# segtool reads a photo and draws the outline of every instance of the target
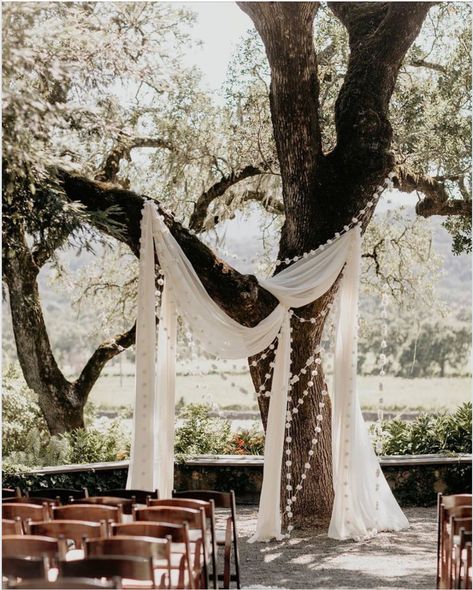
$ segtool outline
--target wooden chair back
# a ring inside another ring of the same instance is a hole
[[[71,498],[78,499],[87,498],[89,494],[87,487],[80,488],[82,489],[62,488],[48,488],[30,489],[25,492],[28,497],[37,497],[55,499],[59,499],[61,503],[65,504],[69,502]]]
[[[59,575],[62,577],[88,577],[99,578],[103,577],[109,579],[114,577],[125,578],[132,580],[148,581],[152,581],[152,588],[156,588],[154,574],[153,559],[149,559],[141,557],[109,556],[102,557],[89,557],[84,559],[72,561],[62,561],[59,565]]]
[[[184,544],[189,541],[189,528],[187,522],[180,524],[170,524],[146,521],[136,521],[128,523],[121,523],[117,524],[113,523],[110,528],[111,535],[142,536],[157,538],[163,538],[170,537],[173,543]]]
[[[173,498],[169,499],[148,500],[148,507],[169,506],[175,508],[186,508],[196,510],[203,510],[209,525],[210,535],[210,555],[207,553],[206,560],[212,563],[212,578],[214,589],[218,588],[217,569],[217,563],[216,558],[217,554],[216,533],[214,503],[213,499],[206,501],[197,499],[183,498]]]
[[[224,492],[209,490],[191,490],[179,491],[173,490],[172,494],[173,498],[193,499],[208,502],[213,499],[215,508],[229,509],[231,510],[235,496],[233,491],[228,492]]]
[[[181,524],[186,521],[190,529],[205,529],[205,513],[203,509],[198,510],[180,507],[162,506],[153,507],[133,508],[133,517],[135,521],[147,521],[174,524]]]
[[[132,508],[135,503],[132,499],[109,496],[95,496],[91,497],[89,496],[88,498],[76,500],[71,503],[76,504],[93,504],[110,506],[117,507],[121,507],[122,513],[125,514],[132,514]]]
[[[80,589],[111,589],[122,588],[121,582],[120,578],[114,578],[110,581],[101,581],[91,578],[83,578],[65,577],[63,578],[59,578],[53,582],[42,579],[33,579],[17,582],[8,583],[7,588],[12,589],[24,590],[51,589],[65,589],[69,590]]]
[[[454,567],[454,588],[467,588],[469,572],[467,565],[467,545],[472,543],[472,531],[464,528],[460,528],[459,535],[459,541],[455,544]],[[471,583],[469,587],[471,588]]]
[[[115,522],[121,522],[123,517],[123,511],[120,505],[118,506],[112,506],[96,504],[84,504],[75,502],[66,506],[54,507],[52,510],[52,514],[53,520],[59,519],[62,520],[66,519],[77,520],[81,520],[91,522],[99,522],[103,520]]]
[[[199,546],[202,546],[203,564],[203,575],[202,584],[204,588],[209,588],[209,559],[207,537],[205,509],[201,506],[198,510],[179,506],[173,506],[166,505],[133,509],[133,517],[135,521],[149,521],[158,523],[179,524],[187,523],[190,530],[197,531],[198,536],[191,539],[194,541],[200,541]]]
[[[17,517],[14,519],[2,519],[2,535],[19,535],[23,534],[23,527],[22,523],[21,518]]]
[[[460,494],[445,496],[440,493],[437,496],[437,587],[446,585],[450,576],[450,571],[451,555],[448,554],[450,544],[448,532],[448,524],[451,515],[463,516],[467,516],[469,508],[471,515],[472,498],[472,494]]]
[[[36,578],[41,578],[46,579],[49,568],[48,558],[25,558],[13,556],[13,557],[2,556],[2,576],[8,578],[8,580]],[[42,586],[37,587],[42,589]]]
[[[35,535],[6,535],[2,537],[2,555],[8,557],[28,557],[43,558],[45,555],[53,561],[59,559],[65,559],[67,548],[65,537],[59,539],[45,536]]]
[[[134,500],[134,503],[147,504],[147,498],[159,498],[159,494],[158,490],[150,491],[138,489],[112,489],[110,490],[105,490],[101,492],[96,492],[95,496],[101,496],[116,497],[125,498],[129,499]]]
[[[217,535],[217,545],[224,547],[224,565],[223,572],[218,575],[219,580],[223,580],[225,589],[229,587],[231,581],[236,582],[237,589],[241,588],[240,565],[237,528],[236,507],[236,498],[233,490],[226,492],[211,490],[187,490],[177,492],[173,490],[172,497],[179,498],[187,498],[208,501],[212,500],[216,509],[225,509],[229,511],[225,524],[225,533],[221,535]],[[232,550],[233,548],[235,574],[231,573],[231,557]],[[218,523],[218,514],[216,514],[215,518]]]
[[[211,519],[213,515],[213,502],[184,498],[172,498],[170,499],[149,499],[147,505],[148,507],[171,506],[171,507],[188,508],[195,510],[203,509],[205,513],[206,518]]]
[[[107,532],[106,522],[102,521],[101,523],[72,520],[53,520],[44,522],[28,523],[28,534],[35,535],[42,535],[59,539],[63,537],[73,541],[77,549],[83,548],[83,538],[92,538],[106,536]]]
[[[42,505],[45,503],[53,505],[59,505],[61,502],[57,499],[52,499],[45,497],[16,496],[15,497],[3,499],[1,503],[12,503],[33,504]]]
[[[40,505],[31,503],[19,503],[14,502],[10,503],[2,503],[2,518],[12,520],[18,517],[23,520],[29,519],[33,521],[42,521],[50,519],[50,509],[48,503],[45,502]]]
[[[131,537],[124,535],[117,535],[112,537],[89,539],[85,541],[84,550],[85,558],[111,555],[122,556],[133,556],[151,558],[157,561],[161,561],[165,567],[170,568],[171,544],[171,540],[144,536],[135,536]]]
[[[461,506],[472,506],[472,494],[457,494],[455,495],[451,495],[447,496],[441,495],[441,502],[445,510],[450,510],[453,508]]]

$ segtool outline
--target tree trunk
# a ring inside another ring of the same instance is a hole
[[[288,396],[288,409],[292,415],[291,428],[285,432],[293,439],[286,442],[282,463],[281,504],[285,514],[284,523],[299,526],[322,525],[327,524],[330,517],[333,500],[333,487],[331,466],[331,404],[328,396],[322,364],[320,360],[319,348],[326,315],[318,319],[316,323],[300,322],[299,317],[309,319],[327,311],[330,295],[322,299],[318,305],[307,306],[303,311],[297,310],[291,320],[292,338],[291,374],[298,376],[298,381],[293,384]],[[264,363],[260,361],[256,367],[250,366],[255,387],[257,391],[270,370],[269,363],[274,358],[270,351],[266,351],[268,356]],[[264,429],[266,430],[269,405],[269,399],[263,395],[258,398]],[[291,505],[292,519],[287,519],[287,498],[292,499],[295,495],[297,499]],[[285,466],[288,460],[292,461],[292,466]],[[305,469],[306,463],[310,463],[310,469]],[[310,363],[311,356],[317,359]],[[322,416],[322,421],[317,420],[317,416]],[[297,485],[302,485],[302,489],[298,490]],[[315,431],[315,427],[320,428],[320,432]],[[287,479],[287,474],[291,474],[291,479]],[[297,413],[291,412],[296,407]],[[313,449],[313,456],[308,455]],[[289,491],[286,486],[293,486]],[[266,386],[269,390],[270,380]],[[305,479],[300,478],[305,473]]]
[[[4,278],[8,288],[13,329],[19,362],[27,385],[38,395],[38,402],[47,424],[49,431],[53,435],[84,427],[84,408],[90,392],[106,362],[134,342],[135,328],[104,343],[96,349],[84,367],[77,380],[71,382],[65,378],[58,366],[52,351],[41,307],[37,279],[40,270],[28,246],[22,224],[13,216],[8,223],[4,221],[3,264]],[[5,217],[11,212],[4,205]]]
[[[84,426],[83,415],[84,400],[77,396],[73,386],[63,375],[59,369],[52,353],[40,304],[37,281],[38,269],[32,261],[25,242],[17,241],[18,250],[8,249],[4,261],[4,274],[8,289],[13,328],[19,362],[27,384],[38,396],[38,402],[46,421],[51,434],[56,434]]]

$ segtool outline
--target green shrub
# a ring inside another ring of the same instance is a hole
[[[91,404],[86,405],[85,419],[88,426],[86,429],[80,429],[61,435],[51,436],[38,404],[37,398],[26,385],[17,368],[12,365],[5,370],[2,378],[3,390],[2,417],[3,422],[2,439],[4,470],[12,473],[34,467],[51,466],[74,463],[103,462],[129,458],[130,440],[129,433],[125,431],[120,418],[112,422],[105,420],[97,420],[95,407]]]
[[[107,419],[100,422],[96,422],[94,427],[90,427],[86,429],[77,429],[65,434],[62,438],[66,440],[69,446],[69,453],[67,463],[85,463],[104,462],[128,459],[130,452],[130,438],[129,433],[125,431],[121,419],[117,418],[110,423]]]
[[[188,404],[181,410],[180,417],[184,419],[184,424],[176,429],[175,444],[175,451],[176,455],[220,454],[224,453],[231,435],[231,426],[229,421],[216,417],[210,417],[210,413],[213,409],[211,404]]]
[[[28,388],[19,371],[14,365],[10,365],[4,371],[2,381],[2,447],[4,456],[16,452],[23,452],[27,449],[38,449],[48,441],[48,430],[37,401],[37,396]]]
[[[381,431],[377,437],[381,443],[381,453],[385,455],[430,454],[471,453],[472,449],[471,429],[472,425],[472,404],[468,402],[458,407],[456,411],[451,413],[445,412],[434,414],[421,414],[413,422],[408,422],[398,419],[382,422]]]

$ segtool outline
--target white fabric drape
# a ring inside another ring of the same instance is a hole
[[[330,288],[346,264],[343,281],[342,311],[344,324],[338,332],[336,365],[341,375],[355,375],[352,369],[353,340],[345,341],[348,334],[352,337],[356,319],[361,235],[358,228],[349,231],[324,248],[310,254],[269,279],[259,281],[261,285],[276,296],[280,304],[254,328],[244,327],[228,316],[209,296],[189,261],[157,212],[153,202],[147,202],[144,207],[142,229],[144,239],[142,245],[139,290],[137,346],[136,416],[128,487],[143,486],[143,482],[158,488],[163,497],[170,495],[172,489],[176,322],[176,309],[190,326],[197,340],[207,352],[227,359],[246,358],[263,351],[278,337],[265,443],[264,473],[256,533],[253,540],[264,541],[281,537],[280,486],[284,438],[284,428],[291,358],[289,308],[304,306],[318,298]],[[338,434],[347,415],[346,406],[351,404],[354,419],[357,407],[362,421],[349,434],[357,439],[352,444],[363,454],[357,458],[357,464],[364,467],[352,483],[354,509],[359,512],[366,531],[373,530],[373,511],[387,514],[386,528],[398,528],[399,520],[391,522],[389,514],[401,512],[381,472],[377,478],[378,463],[359,409],[354,381],[338,378],[334,394],[337,415],[333,425]],[[151,298],[154,315],[154,254],[150,237],[151,228],[165,280],[160,319],[156,390],[153,399],[155,410],[154,421],[140,410],[142,402],[148,403],[152,385],[140,376],[149,347],[154,345],[155,322],[150,319]],[[343,485],[351,468],[346,461],[338,465],[334,482],[336,499],[330,534],[336,538],[360,537],[362,527],[353,525],[340,497],[345,498]],[[148,457],[143,450],[142,439],[150,440],[157,432],[157,446]],[[378,486],[387,493],[373,495],[358,493],[364,486]],[[342,447],[334,445],[334,464],[338,460]],[[385,509],[376,511],[376,502],[382,500]],[[145,477],[144,461],[149,469]]]
[[[400,530],[409,526],[408,521],[398,505],[380,468],[378,459],[375,454],[362,414],[356,386],[357,364],[357,353],[358,303],[361,259],[360,248],[354,248],[349,253],[341,284],[339,288],[339,305],[336,329],[332,418],[332,449],[335,498],[328,535],[336,539],[361,539],[375,534],[379,530]]]

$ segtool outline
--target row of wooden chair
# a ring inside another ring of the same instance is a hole
[[[89,498],[90,494],[86,486],[80,489],[60,488],[49,488],[27,489],[23,491],[19,488],[14,489],[6,488],[2,488],[2,502],[20,501],[18,499],[27,497],[32,499],[45,501],[46,500],[54,500],[59,504],[66,504],[76,500],[83,500]],[[146,503],[148,498],[156,499],[160,497],[157,489],[152,491],[133,489],[110,489],[110,490],[96,492],[95,497],[106,496],[132,500],[135,503]]]
[[[192,558],[194,570],[198,567],[196,556],[202,552],[202,584],[207,588],[210,575],[210,562],[212,567],[211,577],[214,588],[218,588],[218,580],[223,581],[223,587],[228,588],[233,580],[240,589],[240,573],[236,527],[235,494],[209,491],[174,492],[172,500],[159,500],[158,493],[139,490],[110,490],[103,493],[107,496],[89,497],[87,490],[83,491],[82,498],[74,497],[70,490],[43,490],[37,491],[43,495],[37,496],[30,491],[26,496],[10,496],[3,505],[3,534],[17,535],[23,533],[72,539],[78,549],[84,547],[84,539],[105,538],[119,534],[148,535],[151,524],[161,522],[178,524],[187,523],[189,539],[194,545],[200,541],[202,547],[196,551],[193,558],[188,554],[186,558],[189,568]],[[226,519],[224,530],[216,528],[215,507],[228,509],[230,514]],[[222,574],[217,571],[217,546],[224,547],[224,565]],[[232,548],[235,562],[235,573],[231,573],[230,568]],[[134,500],[138,499],[146,501],[147,506],[140,508]],[[130,514],[135,522],[124,523],[124,515]],[[128,530],[117,533],[117,527],[124,525]],[[64,497],[70,504],[60,505]],[[207,529],[211,537],[207,542]],[[156,529],[151,536],[157,536]],[[148,528],[142,526],[146,521]]]
[[[437,514],[438,531],[437,546],[437,588],[449,589],[466,588],[472,589],[472,494],[463,494],[447,496],[438,493]]]

